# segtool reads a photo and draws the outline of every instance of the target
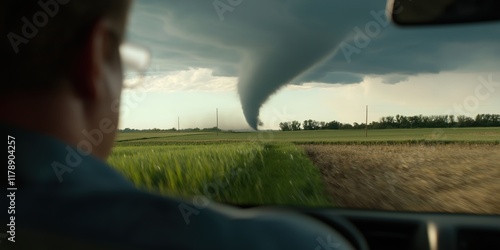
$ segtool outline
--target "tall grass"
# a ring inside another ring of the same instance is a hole
[[[138,144],[126,146],[117,146],[109,160],[110,164],[141,188],[167,195],[183,197],[202,195],[220,202],[238,204],[273,204],[327,206],[331,204],[324,191],[319,170],[309,160],[302,150],[297,148],[292,144],[265,144],[245,142],[239,143],[214,143],[203,145],[162,145],[142,146]]]

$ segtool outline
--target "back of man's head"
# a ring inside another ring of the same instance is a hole
[[[55,88],[65,80],[71,80],[77,59],[81,55],[83,47],[94,23],[100,18],[107,17],[118,20],[124,20],[127,12],[130,1],[126,0],[2,0],[1,7],[5,12],[4,20],[0,21],[0,27],[3,31],[2,58],[6,66],[2,75],[6,77],[0,89],[4,93],[15,90],[45,90]]]

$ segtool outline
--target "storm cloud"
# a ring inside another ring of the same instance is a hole
[[[478,70],[483,71],[496,71],[500,61],[500,25],[496,23],[478,25],[464,25],[449,27],[401,29],[388,22],[385,16],[386,0],[217,0],[213,1],[191,0],[144,0],[136,2],[131,18],[129,39],[149,46],[153,51],[155,70],[162,72],[170,72],[197,68],[210,69],[215,76],[232,76],[238,78],[238,90],[245,119],[253,129],[258,129],[260,108],[277,91],[288,84],[301,84],[309,82],[317,82],[337,84],[352,84],[362,82],[366,76],[381,77],[385,83],[396,84],[414,75],[452,71]]]

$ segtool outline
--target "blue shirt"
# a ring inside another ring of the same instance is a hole
[[[0,129],[5,137],[9,135],[15,138],[16,169],[15,192],[16,243],[1,241],[0,248],[6,246],[21,246],[42,249],[43,245],[73,249],[75,246],[61,245],[64,241],[79,247],[88,244],[96,249],[100,246],[104,249],[296,249],[350,249],[350,245],[339,237],[337,233],[321,223],[301,215],[288,211],[273,211],[261,209],[237,209],[200,198],[198,203],[158,195],[140,190],[104,162],[96,158],[78,153],[76,149],[54,138],[1,124]]]

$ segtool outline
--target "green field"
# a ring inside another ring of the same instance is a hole
[[[117,138],[116,146],[108,162],[139,187],[162,194],[187,198],[197,195],[203,195],[218,202],[244,204],[276,204],[318,206],[326,206],[335,205],[335,201],[329,199],[322,182],[322,177],[317,167],[311,162],[302,149],[294,144],[400,144],[465,143],[500,144],[500,128],[467,128],[451,129],[412,129],[370,130],[366,139],[364,130],[310,131],[284,132],[275,131],[245,132],[238,133],[230,132],[213,133],[201,132],[185,133],[181,132],[157,133],[142,132],[120,133]]]
[[[109,160],[110,164],[114,166],[139,187],[164,194],[188,198],[197,195],[203,195],[214,200],[226,203],[241,204],[284,204],[324,206],[331,204],[325,195],[319,172],[312,164],[304,153],[291,144],[271,144],[243,142],[229,144],[223,143],[212,145],[176,145],[154,146],[117,146]]]
[[[364,130],[331,130],[309,131],[290,131],[286,132],[276,131],[244,132],[222,132],[217,136],[215,132],[196,132],[190,133],[176,132],[160,133],[146,132],[120,133],[117,138],[118,144],[132,144],[136,142],[147,144],[156,144],[182,142],[190,142],[194,143],[207,142],[257,141],[262,142],[312,143],[335,143],[396,142],[415,141],[420,142],[424,141],[435,142],[479,142],[496,143],[500,142],[500,128],[457,128],[429,129],[391,129],[369,130],[367,138]]]

